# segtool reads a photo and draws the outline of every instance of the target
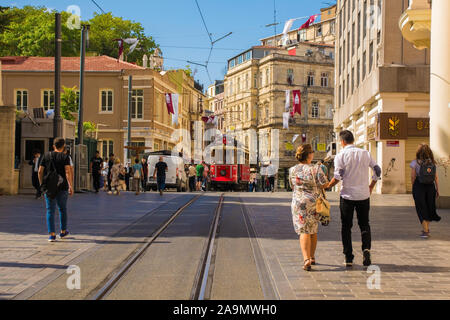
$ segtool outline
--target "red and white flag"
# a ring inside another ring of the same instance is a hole
[[[293,90],[293,109],[292,114],[293,116],[296,112],[297,113],[301,115],[301,94],[300,90]]]
[[[166,104],[167,108],[169,114],[174,114],[174,109],[172,99],[172,94],[170,93],[166,93],[165,96],[166,100]]]
[[[315,14],[317,15],[313,15],[309,17],[309,19],[298,29],[301,30],[307,28],[312,24],[313,24],[315,20],[319,15],[320,14]]]

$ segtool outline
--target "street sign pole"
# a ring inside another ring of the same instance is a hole
[[[132,104],[132,75],[129,76],[128,85],[128,127],[127,146],[130,147],[131,145],[131,120],[132,112],[131,114]],[[127,154],[128,160],[132,160],[130,158],[131,149],[128,148],[127,150]]]

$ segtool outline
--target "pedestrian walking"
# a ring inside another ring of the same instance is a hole
[[[141,184],[141,180],[143,176],[143,167],[141,163],[139,163],[139,159],[137,157],[135,160],[135,163],[132,168],[133,176],[133,186],[136,195],[139,195],[140,191]]]
[[[158,163],[156,163],[153,175],[153,178],[157,180],[157,187],[161,196],[163,195],[163,192],[165,188],[165,185],[166,173],[168,169],[167,163],[163,161],[163,157],[161,156]]]
[[[111,194],[112,190],[112,185],[111,187],[112,181],[112,176],[111,172],[115,162],[115,157],[113,153],[111,153],[109,157],[108,166],[108,175],[107,179],[108,185],[108,190]]]
[[[33,186],[36,190],[35,198],[38,199],[41,197],[41,189],[39,181],[38,173],[39,169],[39,165],[41,154],[39,150],[34,150],[33,153],[33,158],[34,159],[30,160],[29,165],[32,166],[32,184]]]
[[[120,191],[122,190],[122,191],[126,190],[125,177],[126,172],[124,167],[121,163],[120,159],[118,158],[114,158],[114,164],[111,169],[111,191],[107,193],[111,194],[113,193],[116,195],[120,195]]]
[[[73,196],[73,176],[70,164],[70,157],[64,153],[65,149],[65,140],[62,138],[56,138],[53,145],[54,151],[46,153],[42,158],[39,165],[38,178],[43,190],[46,204],[46,219],[49,236],[48,241],[53,243],[56,239],[56,234],[54,217],[56,206],[58,206],[60,217],[60,239],[65,237],[70,233],[67,229],[67,204],[68,196]]]
[[[427,144],[420,144],[416,153],[416,159],[412,161],[410,165],[411,171],[411,180],[413,187],[413,196],[418,217],[423,229],[420,236],[423,238],[429,238],[430,234],[430,224],[433,220],[437,222],[441,220],[436,211],[436,198],[439,197],[439,184],[433,152]]]
[[[208,164],[207,166],[205,162],[203,162],[204,169],[203,172],[203,178],[202,185],[201,189],[204,191],[208,190],[207,189],[209,177],[209,169]]]
[[[276,167],[270,162],[268,167],[267,168],[268,185],[269,185],[268,191],[274,192],[275,186],[275,177],[277,173]]]
[[[316,201],[319,197],[322,190],[328,181],[320,167],[312,164],[314,156],[314,152],[310,144],[300,145],[296,152],[296,158],[299,163],[295,166],[289,169],[289,179],[293,192],[291,207],[293,223],[295,231],[299,236],[300,245],[303,257],[303,268],[306,272],[311,270],[311,266],[316,264],[315,253],[317,245],[318,224],[320,220],[320,216],[316,211]]]
[[[354,146],[354,137],[351,131],[345,130],[340,132],[339,136],[341,145],[344,148],[335,157],[334,165],[335,169],[333,178],[326,188],[331,188],[342,180],[342,187],[340,195],[340,208],[342,227],[341,232],[343,247],[343,252],[345,256],[345,264],[348,268],[352,266],[354,257],[352,246],[351,230],[353,225],[353,218],[354,212],[356,209],[358,223],[361,233],[363,257],[363,265],[368,267],[371,263],[371,231],[369,222],[370,200],[370,196],[374,187],[381,176],[381,169],[372,158],[369,152]],[[369,166],[373,172],[372,180],[369,186],[368,181],[368,172]]]
[[[262,166],[260,169],[261,178],[262,186],[262,192],[265,192],[267,189],[268,182],[267,175],[267,166]]]
[[[103,160],[102,169],[103,167],[102,171],[103,185],[103,190],[106,191],[108,190],[108,170],[109,172],[108,160],[109,159],[105,158]]]
[[[92,176],[93,182],[93,186],[96,194],[97,192],[98,194],[100,187],[100,179],[102,172],[103,165],[103,161],[100,155],[99,151],[96,151],[95,155],[91,160],[90,165],[90,169]]]
[[[204,163],[203,161],[197,165],[196,168],[196,174],[197,180],[196,189],[197,191],[201,191],[201,187],[203,182],[203,174],[204,168],[203,163]]]
[[[249,191],[252,192],[256,192],[256,188],[257,178],[256,174],[255,169],[251,169],[249,185]]]
[[[130,191],[130,179],[133,175],[133,169],[129,162],[128,161],[124,167],[125,175],[125,183],[126,191]]]
[[[189,184],[190,192],[196,191],[196,168],[192,162],[191,165],[190,164],[188,174],[189,180]]]
[[[141,172],[143,173],[141,177],[141,181],[142,187],[143,192],[146,192],[146,188],[148,176],[148,165],[147,160],[146,158],[142,158],[141,163],[143,171]]]

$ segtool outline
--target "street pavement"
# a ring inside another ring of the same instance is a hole
[[[268,267],[273,278],[276,288],[281,299],[415,299],[450,299],[450,210],[439,210],[438,214],[442,216],[441,222],[431,224],[431,237],[425,240],[419,237],[421,230],[411,195],[372,195],[370,216],[372,235],[372,264],[376,267],[366,270],[362,265],[361,239],[355,215],[352,234],[355,259],[353,269],[347,269],[344,265],[340,235],[339,195],[332,193],[328,194],[332,207],[332,221],[329,226],[319,228],[316,258],[318,265],[313,266],[313,272],[306,272],[302,270],[303,261],[297,236],[294,232],[291,220],[290,194],[286,193],[271,194],[264,193],[242,194],[246,204]],[[378,283],[374,277],[380,275]]]
[[[251,252],[258,246],[277,297],[287,299],[450,299],[450,210],[440,210],[441,222],[431,224],[431,238],[426,240],[418,238],[421,230],[411,195],[373,195],[371,199],[372,256],[375,272],[370,274],[363,268],[359,230],[355,219],[353,230],[355,265],[351,270],[344,267],[340,233],[338,194],[329,193],[332,206],[332,222],[328,227],[320,227],[316,257],[318,264],[309,273],[302,270],[302,259],[297,236],[293,230],[290,207],[291,193],[227,193],[219,233],[212,299],[259,299],[263,298]],[[160,223],[150,214],[162,211],[161,204],[175,208],[193,198],[194,194],[166,193],[162,198],[154,192],[136,196],[129,192],[117,197],[104,194],[78,194],[69,200],[69,229],[72,233],[68,240],[47,243],[44,203],[29,196],[0,197],[0,299],[37,299],[44,298],[81,299],[125,258],[142,243],[150,230]],[[67,267],[72,264],[83,266],[82,270],[91,276],[89,283],[81,282],[87,287],[69,292],[64,287]],[[182,228],[170,236],[173,241],[188,244],[188,237],[205,237],[204,233],[195,232],[191,220],[179,221]],[[237,206],[239,196],[244,201],[256,237],[251,243],[246,240],[248,226],[241,228],[245,222]],[[167,239],[161,238],[158,246],[164,247]],[[368,278],[375,286],[368,288]],[[164,295],[151,294],[155,299]],[[139,278],[130,274],[130,280]],[[376,279],[380,280],[378,289]],[[156,251],[162,255],[165,251]]]

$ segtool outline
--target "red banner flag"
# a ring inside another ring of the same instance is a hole
[[[167,93],[165,94],[167,109],[169,114],[173,114],[175,113],[174,111],[172,99],[172,95],[171,93]]]
[[[293,109],[292,114],[294,115],[296,112],[301,115],[301,94],[300,90],[293,90]]]
[[[301,30],[305,28],[307,28],[312,24],[313,24],[318,15],[318,14],[311,16],[310,16],[308,20],[298,29]]]

